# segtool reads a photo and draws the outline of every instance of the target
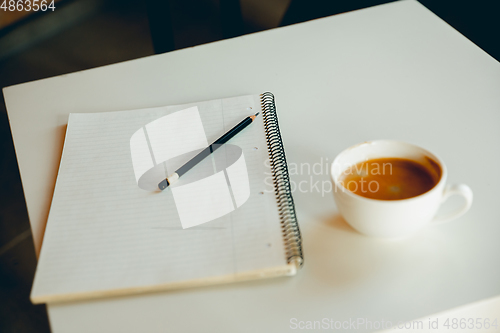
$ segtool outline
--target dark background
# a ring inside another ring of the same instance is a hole
[[[296,23],[389,2],[385,1],[258,0],[235,1],[231,0],[173,0],[167,1],[147,0],[61,0],[53,13],[37,13],[0,29],[0,87],[6,86],[137,58],[161,52],[188,47],[244,34]],[[0,249],[0,332],[49,332],[49,326],[45,306],[32,306],[29,296],[36,263],[27,213],[11,135],[2,94],[0,106]],[[500,19],[500,1],[492,0],[459,1],[443,0],[419,0],[424,5],[496,59],[500,60]]]

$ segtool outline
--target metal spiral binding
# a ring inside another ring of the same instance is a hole
[[[266,92],[261,95],[261,105],[263,112],[263,118],[269,155],[278,207],[285,244],[287,259],[288,263],[294,263],[300,268],[303,264],[302,241],[291,191],[289,176],[285,154],[279,129],[274,96],[271,92]]]

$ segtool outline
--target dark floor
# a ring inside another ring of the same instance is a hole
[[[0,87],[133,59],[153,54],[153,50],[146,12],[143,2],[139,0],[92,0],[95,5],[77,20],[45,35],[37,37],[35,42],[27,43],[8,56],[0,57]],[[33,306],[28,299],[36,263],[31,235],[17,163],[3,99],[0,103],[0,155],[1,159],[0,188],[0,332],[49,332],[49,326],[44,306]],[[498,12],[494,5],[481,0],[478,6],[471,9],[465,2],[436,1],[421,1],[496,58],[500,60],[500,44],[496,43],[496,37],[500,31],[494,17]],[[171,1],[175,43],[176,49],[218,40],[222,37],[217,1],[201,0]],[[314,6],[304,0],[293,0],[284,18],[283,25],[377,4],[382,1],[313,1]],[[252,32],[272,27],[273,23],[260,26],[247,18],[245,32]],[[288,7],[288,0],[275,1],[277,15]],[[269,5],[262,1],[264,10]]]

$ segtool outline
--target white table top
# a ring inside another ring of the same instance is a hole
[[[500,143],[500,64],[416,1],[407,0],[164,54],[6,88],[4,92],[36,247],[39,251],[59,163],[69,112],[100,112],[177,104],[270,91],[276,96],[279,119],[289,164],[329,162],[343,149],[356,143],[376,139],[396,139],[418,144],[438,154],[447,163],[450,182],[462,182],[471,186],[476,197],[473,207],[466,215],[451,223],[429,228],[406,241],[385,241],[367,238],[355,232],[338,218],[331,194],[295,191],[294,196],[304,242],[305,266],[296,277],[129,297],[48,306],[53,332],[72,332],[261,331],[278,332],[290,330],[292,317],[302,321],[330,318],[336,320],[363,318],[396,322],[413,319],[500,294],[500,212],[497,201],[500,182],[498,147]],[[300,169],[291,178],[295,183],[327,182],[330,176],[323,171],[319,176]]]

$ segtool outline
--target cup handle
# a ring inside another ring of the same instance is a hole
[[[469,210],[472,204],[473,198],[473,193],[469,186],[462,184],[454,184],[452,185],[447,185],[444,191],[443,195],[442,202],[446,201],[450,196],[455,195],[461,195],[465,199],[465,203],[458,209],[454,212],[452,212],[444,216],[439,218],[435,218],[432,222],[434,224],[439,224],[443,223],[448,222],[462,215]]]

